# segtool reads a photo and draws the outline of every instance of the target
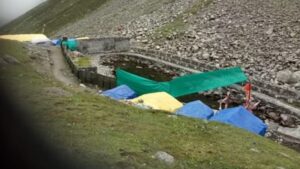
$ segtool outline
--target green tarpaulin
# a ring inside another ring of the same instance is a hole
[[[68,49],[72,51],[73,51],[77,50],[78,44],[77,40],[75,39],[68,39],[67,41],[63,41],[62,44],[63,46],[67,46],[67,50]]]
[[[202,92],[214,89],[231,85],[237,83],[243,82],[247,80],[246,76],[243,72],[240,67],[232,67],[234,68],[229,68],[208,72],[191,74],[176,78],[168,82],[158,82],[144,78],[117,68],[116,74],[117,80],[117,85],[121,85],[125,84],[139,94],[153,93],[154,92],[164,91],[170,94],[175,97],[183,96],[186,95],[198,92]]]

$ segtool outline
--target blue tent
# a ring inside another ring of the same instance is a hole
[[[119,86],[115,88],[105,91],[101,93],[103,95],[111,98],[116,100],[129,99],[135,98],[137,96],[136,92],[131,89],[126,85],[123,85]]]
[[[61,42],[61,40],[59,39],[55,39],[51,41],[54,46],[59,46]]]
[[[218,112],[218,114],[217,114],[210,119],[212,121],[216,121],[232,125],[237,127],[242,128],[254,133],[264,136],[266,132],[267,128],[267,125],[260,119],[254,115],[242,106],[239,106],[239,107],[224,109]]]
[[[175,113],[184,116],[196,118],[203,119],[208,119],[213,116],[213,110],[205,104],[198,100],[196,101],[190,102],[186,104]]]

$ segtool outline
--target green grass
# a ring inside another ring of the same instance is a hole
[[[61,155],[65,155],[78,162],[87,168],[128,168],[132,165],[136,168],[171,168],[152,158],[156,151],[166,151],[175,157],[176,161],[172,168],[183,168],[196,169],[203,168],[208,169],[257,168],[271,169],[282,167],[292,169],[300,168],[300,154],[288,148],[282,146],[270,140],[227,125],[202,121],[183,117],[171,118],[165,113],[157,111],[145,111],[114,101],[107,99],[96,94],[76,87],[65,86],[50,77],[40,75],[33,68],[22,44],[12,42],[0,41],[0,53],[8,53],[23,63],[16,65],[6,65],[1,67],[1,84],[5,84],[15,98],[16,102],[21,104],[28,112],[22,112],[36,129]],[[54,95],[46,93],[45,89],[51,87],[59,88],[73,94],[69,96]],[[250,150],[256,149],[258,152]]]
[[[157,29],[154,34],[154,37],[157,39],[170,37],[174,34],[172,33],[180,33],[184,31],[187,25],[184,22],[182,17],[177,17],[174,21],[167,24]]]
[[[167,38],[171,37],[174,34],[172,33],[176,33],[178,35],[182,34],[186,29],[188,27],[188,23],[185,23],[183,18],[185,14],[186,15],[193,15],[195,14],[205,7],[209,5],[212,1],[213,0],[199,0],[195,2],[191,8],[189,8],[181,14],[172,22],[170,22],[155,30],[154,34],[154,38],[156,41]]]
[[[63,0],[65,1],[57,0],[49,0],[36,8],[35,8],[19,18],[14,21],[3,28],[1,28],[1,34],[16,33],[42,33],[44,23],[46,25],[44,34],[48,35],[53,35],[56,31],[70,23],[74,22],[82,18],[86,15],[99,8],[103,4],[108,0],[89,0],[85,1],[81,0]]]
[[[74,63],[79,67],[85,68],[86,67],[90,67],[91,66],[91,62],[90,57],[86,56],[82,57],[76,57],[78,58],[74,59]]]

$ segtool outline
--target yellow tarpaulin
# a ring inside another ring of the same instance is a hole
[[[0,35],[0,39],[13,40],[23,42],[29,41],[29,42],[33,40],[34,39],[48,39],[46,38],[48,37],[43,34],[16,34],[14,35]]]
[[[86,40],[90,38],[88,37],[80,37],[75,39],[79,40]]]
[[[146,94],[131,100],[130,101],[134,103],[141,103],[152,108],[156,110],[161,110],[170,112],[174,112],[179,108],[183,106],[183,104],[167,93],[165,92],[158,92],[154,93]]]

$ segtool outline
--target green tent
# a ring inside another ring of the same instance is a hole
[[[158,82],[144,78],[117,68],[116,74],[117,80],[117,85],[121,85],[125,84],[135,91],[139,94],[143,94],[163,91],[168,93],[175,97],[183,96],[186,95],[198,92],[202,92],[215,89],[217,88],[224,87],[237,83],[243,82],[247,80],[246,76],[240,67],[232,67],[234,68],[229,68],[208,72],[191,74],[176,78],[168,82]]]
[[[69,39],[66,41],[62,41],[62,45],[68,47],[66,48],[72,51],[78,50],[77,49],[78,45],[78,41],[75,39]]]

